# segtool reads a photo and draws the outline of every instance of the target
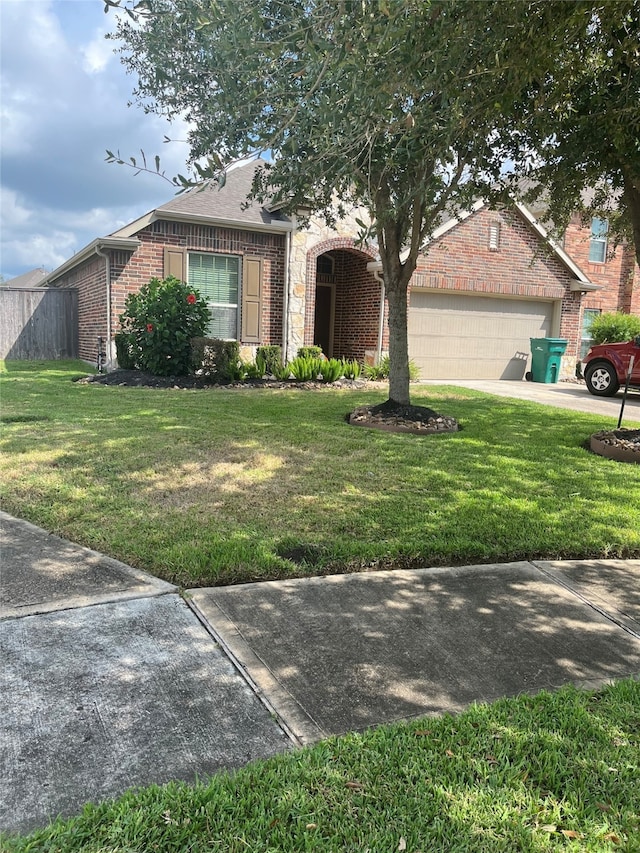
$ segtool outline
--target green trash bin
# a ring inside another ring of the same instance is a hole
[[[561,365],[561,358],[566,349],[567,340],[558,338],[531,338],[532,366],[532,381],[543,383],[557,383],[559,377]]]

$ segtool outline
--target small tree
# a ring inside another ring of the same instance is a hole
[[[129,295],[125,303],[125,310],[119,319],[130,356],[136,367],[160,376],[188,374],[192,369],[191,340],[202,336],[210,319],[209,309],[197,291],[171,276],[164,280],[154,278],[137,292]]]

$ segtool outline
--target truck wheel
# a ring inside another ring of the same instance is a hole
[[[615,369],[609,362],[594,362],[587,367],[585,374],[585,379],[586,385],[590,393],[597,396],[614,396],[618,391],[620,386]]]

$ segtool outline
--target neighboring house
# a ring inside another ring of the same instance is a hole
[[[594,217],[588,227],[583,226],[577,214],[569,224],[564,236],[564,248],[588,275],[591,281],[601,286],[600,290],[587,296],[583,302],[583,318],[581,328],[581,354],[583,358],[590,345],[589,326],[594,317],[603,312],[618,312],[640,314],[640,269],[636,263],[633,245],[625,244],[619,245],[612,251],[608,238],[608,222]]]
[[[260,203],[246,204],[256,163],[230,169],[224,187],[190,190],[108,236],[93,241],[47,277],[49,285],[78,289],[80,357],[95,361],[99,337],[107,341],[107,361],[114,363],[113,339],[127,295],[154,277],[177,276],[200,290],[212,310],[211,336],[238,339],[244,357],[251,357],[258,345],[279,344],[288,360],[296,356],[299,346],[318,343],[327,356],[372,359],[389,345],[379,261],[374,247],[357,244],[359,210],[330,229],[317,217],[301,229],[293,218]],[[562,375],[573,375],[580,348],[583,305],[587,296],[600,288],[564,250],[550,241],[524,205],[499,213],[479,204],[470,212],[445,223],[435,231],[413,277],[409,302],[409,347],[425,378],[522,378],[527,368],[531,337],[562,337],[568,340]]]
[[[33,269],[18,276],[0,283],[1,286],[13,288],[34,288],[42,286],[46,279],[47,275],[44,269]]]

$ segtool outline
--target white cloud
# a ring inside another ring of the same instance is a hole
[[[127,106],[135,81],[129,77],[113,52],[114,42],[103,39],[104,33],[115,28],[115,14],[104,15],[101,0],[0,0],[0,25],[2,152],[2,273],[6,278],[39,266],[52,269],[95,238],[106,235],[172,197],[174,189],[160,178],[105,163],[106,149],[119,150],[125,159],[144,149],[151,164],[156,153],[162,156],[162,167],[169,176],[185,171],[186,144],[162,145],[165,134],[173,138],[186,138],[186,129],[179,123],[171,130],[164,119]]]
[[[28,223],[31,218],[31,213],[19,200],[16,192],[0,187],[0,225],[3,231],[16,226],[22,226]]]
[[[83,69],[90,74],[102,72],[113,59],[113,48],[107,43],[101,34],[85,46],[80,49],[83,57]]]

